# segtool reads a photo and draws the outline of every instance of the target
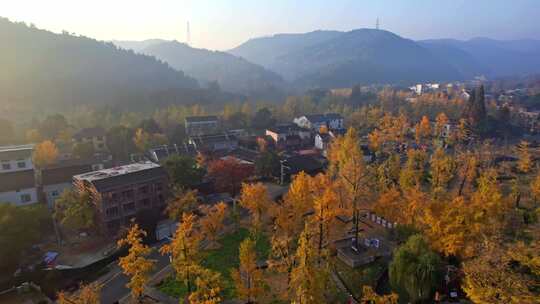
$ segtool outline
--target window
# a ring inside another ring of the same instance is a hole
[[[117,216],[119,212],[118,207],[111,207],[113,208],[108,208],[106,211],[106,215],[109,216]]]
[[[134,191],[132,190],[126,190],[128,191],[123,191],[122,194],[123,197],[129,199],[133,197],[134,195]]]
[[[119,199],[119,197],[118,193],[112,193],[112,200],[115,201]]]
[[[23,159],[22,161],[17,161],[17,167],[21,169],[22,168],[26,168],[26,163]]]
[[[59,192],[55,190],[51,192],[51,196],[53,197],[57,197],[59,194]]]
[[[29,194],[22,194],[20,197],[21,202],[23,203],[27,203],[31,201],[31,195]]]
[[[156,183],[158,184],[155,184],[156,191],[161,191],[162,189],[162,184],[160,183]]]
[[[9,163],[3,162],[2,165],[2,169],[5,170],[11,170],[11,164]]]
[[[148,192],[148,186],[144,186],[139,188],[139,193],[143,194],[147,194]]]
[[[150,206],[150,200],[148,199],[144,199],[142,200],[141,200],[139,204],[143,206],[143,207],[147,207]]]
[[[123,207],[125,211],[131,211],[135,210],[135,204],[133,201],[132,203],[124,204]]]

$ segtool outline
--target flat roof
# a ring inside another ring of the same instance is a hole
[[[27,144],[25,145],[16,145],[4,146],[0,146],[0,153],[5,152],[21,151],[26,150],[33,150],[35,146],[34,144]]]
[[[111,168],[99,170],[77,175],[73,177],[80,180],[85,180],[91,182],[102,180],[113,177],[125,175],[138,172],[152,169],[162,167],[155,163],[149,161],[145,161]]]

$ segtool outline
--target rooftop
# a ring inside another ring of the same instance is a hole
[[[0,149],[0,160],[6,160],[11,161],[9,160],[23,159],[31,157],[34,147],[33,143],[28,145],[6,146],[1,146]]]
[[[28,144],[26,145],[18,145],[4,146],[0,146],[0,153],[5,152],[19,151],[26,150],[33,150],[35,145],[33,144]]]
[[[319,114],[305,115],[305,116],[309,121],[314,122],[322,122],[330,120],[338,119],[342,119],[343,118],[340,114],[334,113],[328,113],[326,114]]]
[[[295,124],[280,124],[282,125],[277,125],[269,128],[266,130],[279,134],[292,132],[296,131],[300,131],[304,130],[302,129]]]
[[[130,164],[123,166],[91,172],[77,175],[72,178],[75,180],[84,181],[92,184],[100,192],[119,187],[123,187],[127,185],[131,185],[144,182],[147,182],[159,179],[167,179],[167,174],[164,168],[157,164],[147,161],[146,162],[142,162]]]
[[[84,180],[92,182],[105,179],[113,177],[125,175],[138,172],[152,169],[161,167],[161,166],[152,162],[147,161],[145,162],[140,162],[126,165],[112,168],[95,171],[77,175],[73,177],[80,180]]]
[[[187,122],[206,122],[217,121],[218,119],[218,117],[213,115],[209,116],[194,116],[186,117],[185,120]]]
[[[73,137],[77,140],[79,140],[83,138],[88,138],[92,137],[105,136],[106,132],[103,128],[99,127],[95,127],[91,128],[87,128],[83,129],[76,133]]]

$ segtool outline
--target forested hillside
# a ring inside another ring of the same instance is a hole
[[[285,84],[282,78],[275,73],[267,70],[261,66],[252,63],[242,58],[223,52],[194,48],[182,43],[175,41],[167,41],[165,42],[152,44],[140,50],[142,53],[153,56],[168,63],[177,70],[185,71],[189,75],[194,77],[203,85],[207,85],[215,82],[225,91],[239,93],[257,97],[264,96],[275,95],[279,91],[283,91]]]
[[[234,98],[231,96],[225,96],[220,92],[200,89],[196,80],[149,56],[137,54],[130,50],[118,49],[114,44],[101,42],[88,38],[65,33],[57,34],[20,23],[13,23],[6,19],[0,19],[0,37],[2,44],[0,52],[0,99],[5,108],[20,108],[38,106],[46,108],[63,108],[67,106],[88,105],[127,106],[134,108],[153,107],[157,104],[184,103],[206,103]]]

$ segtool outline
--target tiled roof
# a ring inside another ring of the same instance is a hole
[[[289,168],[287,170],[289,174],[294,174],[298,173],[302,171],[309,173],[320,171],[324,169],[324,164],[316,158],[312,156],[304,155],[296,155],[286,159],[284,162],[284,165]]]
[[[217,121],[219,117],[211,115],[213,116],[195,116],[187,117],[186,116],[185,121],[189,123],[194,122],[206,122]]]
[[[106,132],[103,128],[99,127],[95,127],[91,128],[87,128],[83,129],[76,133],[73,137],[74,139],[79,140],[85,138],[96,137],[101,136],[105,136]]]
[[[297,131],[302,131],[303,129],[299,127],[295,124],[285,124],[281,125],[277,125],[269,128],[267,130],[275,133],[280,134],[292,132]]]
[[[305,115],[305,116],[309,121],[313,123],[313,122],[317,123],[318,122],[325,122],[330,120],[341,119],[342,119],[342,116],[340,114],[334,113],[329,113],[325,114],[319,114]]]

